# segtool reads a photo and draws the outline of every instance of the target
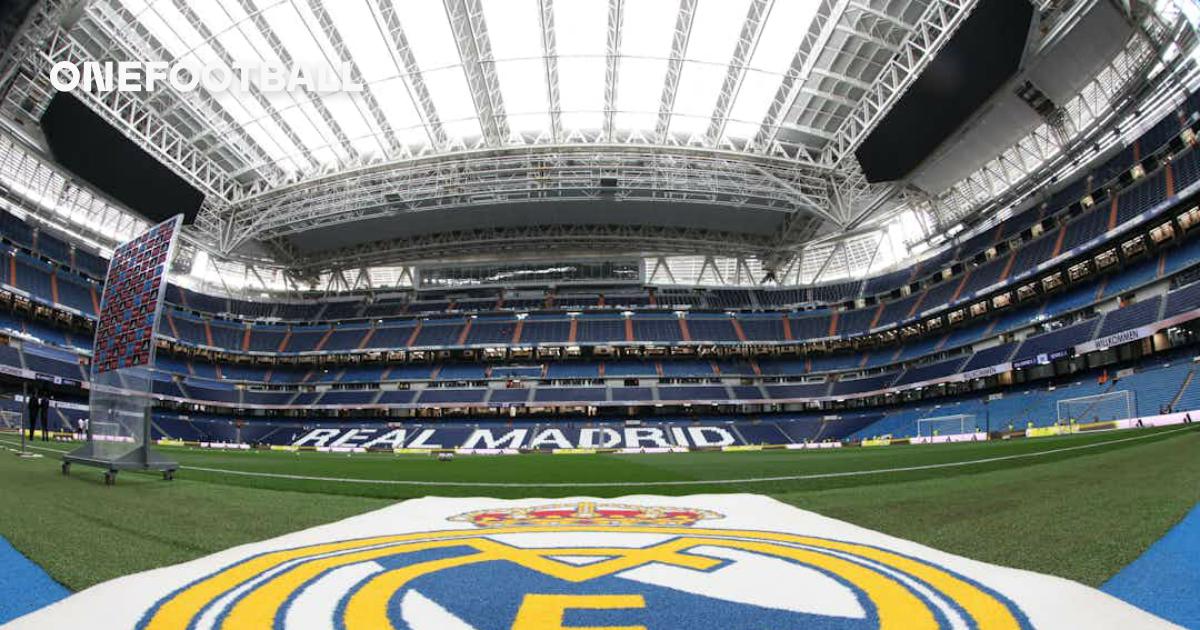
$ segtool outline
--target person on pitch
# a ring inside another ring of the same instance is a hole
[[[42,442],[49,442],[50,438],[50,400],[46,396],[46,392],[42,391],[37,391],[37,423],[42,425]]]
[[[37,398],[36,389],[27,395],[26,406],[28,426],[28,439],[32,441],[35,435],[35,430],[37,419]]]
[[[42,441],[49,441],[49,426],[48,417],[49,401],[44,392],[38,392],[38,404],[37,408],[38,414],[38,422],[40,423],[42,432]]]

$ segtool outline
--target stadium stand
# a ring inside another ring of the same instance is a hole
[[[1200,240],[1181,227],[1176,238],[1149,246],[1149,252],[1118,253],[1116,267],[1049,288],[1041,280],[1106,248],[1113,249],[1165,215],[1168,181],[1178,190],[1200,178],[1194,150],[1184,147],[1168,162],[1129,182],[1134,152],[1121,151],[1087,176],[1070,182],[1043,203],[975,230],[908,268],[896,269],[865,279],[794,288],[680,289],[645,287],[527,291],[512,296],[487,290],[380,298],[344,297],[281,301],[232,299],[171,285],[169,313],[160,332],[165,344],[155,386],[168,410],[175,400],[204,405],[206,415],[248,407],[402,410],[581,406],[648,410],[656,405],[750,401],[804,401],[835,412],[855,399],[868,407],[892,389],[930,389],[903,418],[877,410],[854,411],[855,431],[827,432],[822,422],[795,420],[804,427],[737,422],[751,443],[809,435],[826,437],[879,434],[883,417],[895,428],[921,418],[920,408],[944,412],[950,403],[974,413],[979,400],[929,404],[924,397],[957,396],[959,375],[1013,363],[1032,372],[1097,340],[1200,310],[1200,286],[1189,273],[1200,261]],[[10,213],[0,212],[0,229],[12,264],[0,265],[0,280],[40,304],[63,307],[83,320],[64,320],[10,307],[4,325],[12,337],[0,360],[20,373],[86,381],[88,340],[105,260],[34,228]],[[1017,422],[1043,390],[1009,393],[991,409],[998,419]],[[1136,404],[1194,404],[1200,393],[1192,386],[1147,395]],[[999,294],[1017,303],[951,319],[955,310]],[[1084,210],[1078,199],[1097,181],[1118,192]],[[1152,129],[1143,137],[1151,143],[1177,136],[1169,123]],[[482,347],[502,353],[486,360],[461,353]],[[1032,295],[1018,298],[1017,287],[1036,284]],[[254,422],[279,423],[277,415],[258,414]],[[949,379],[951,388],[937,392],[928,384]],[[194,436],[197,423],[174,424]],[[1122,377],[1125,383],[1141,383],[1137,372]],[[1192,374],[1176,364],[1171,375]]]

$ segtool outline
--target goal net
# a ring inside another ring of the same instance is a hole
[[[8,410],[0,410],[0,429],[13,430],[18,430],[23,429],[23,415],[19,412]]]
[[[1057,404],[1057,423],[1064,425],[1073,423],[1082,424],[1127,419],[1135,416],[1135,396],[1132,390],[1119,390],[1095,395],[1059,400]]]
[[[957,414],[919,419],[917,421],[917,431],[918,437],[930,437],[942,435],[959,435],[977,432],[978,428],[975,415],[971,414]]]

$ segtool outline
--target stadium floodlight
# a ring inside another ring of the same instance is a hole
[[[176,215],[117,248],[111,259],[105,281],[95,333],[90,373],[89,414],[86,444],[63,456],[62,471],[68,475],[72,462],[104,468],[106,484],[113,485],[118,471],[123,469],[160,470],[170,480],[178,465],[150,450],[153,401],[153,373],[156,345],[154,340],[165,299],[168,269],[179,239],[184,215]]]
[[[1099,394],[1059,400],[1057,404],[1057,423],[1063,425],[1122,420],[1134,417],[1136,412],[1135,393],[1130,390],[1118,390]]]
[[[918,437],[930,437],[944,435],[959,435],[973,433],[980,431],[975,414],[954,414],[941,416],[917,419],[917,431]]]

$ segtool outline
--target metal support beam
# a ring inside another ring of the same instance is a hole
[[[788,122],[781,125],[782,129],[790,129],[805,134],[817,137],[825,140],[829,140],[834,137],[829,131],[798,123],[792,123]]]
[[[548,96],[549,113],[551,124],[551,136],[554,143],[562,142],[563,129],[561,119],[561,105],[559,87],[559,77],[557,65],[556,38],[554,24],[554,17],[553,0],[538,0],[541,32],[541,38]]]
[[[271,26],[269,21],[264,18],[260,9],[250,0],[238,0],[241,6],[262,36],[271,47],[274,54],[288,67],[297,67],[297,63]],[[306,88],[310,103],[320,116],[327,126],[335,135],[342,151],[349,156],[358,158],[358,153],[341,127],[325,104],[320,95]],[[187,3],[182,0],[175,0],[177,6],[186,6]]]
[[[383,22],[381,30],[389,44],[389,49],[398,72],[406,77],[405,84],[427,131],[430,143],[434,148],[444,148],[448,143],[448,138],[426,84],[420,67],[417,62],[394,6],[394,0],[373,0],[373,4]]]
[[[189,112],[188,118],[196,120],[212,151],[231,153],[240,165],[240,170],[233,174],[251,173],[269,182],[280,183],[285,179],[285,174],[260,144],[209,94],[201,89],[181,93],[168,83],[164,83],[156,92],[146,95],[147,104],[160,112],[172,106],[182,107]],[[101,54],[102,59],[117,55],[127,61],[172,61],[171,53],[120,1],[109,0],[91,4],[82,21],[97,28],[109,42],[107,50]],[[224,142],[226,134],[237,142]],[[192,138],[193,145],[198,145],[197,139]]]
[[[862,99],[858,108],[841,123],[833,140],[826,144],[822,152],[822,162],[833,165],[841,164],[860,144],[890,110],[897,100],[920,75],[975,7],[977,0],[932,0],[899,51],[882,70]]]
[[[790,213],[796,211],[817,212],[825,206],[825,176],[786,159],[755,159],[703,149],[678,148],[670,150],[567,145],[554,147],[528,147],[520,151],[499,151],[489,154],[466,154],[454,159],[441,156],[372,167],[254,195],[239,204],[229,232],[236,238],[221,245],[227,252],[243,240],[270,238],[326,226],[433,210],[515,203],[644,200],[662,203],[717,205],[732,211],[742,207]],[[623,187],[611,199],[598,184],[602,178],[619,172]]]
[[[876,35],[864,31],[846,24],[838,24],[837,30],[848,35],[895,53],[899,51],[899,45],[895,43],[888,41]]]
[[[624,11],[624,0],[609,0],[609,6],[607,25],[606,51],[605,102],[603,135],[606,142],[612,142],[617,95],[618,73],[622,30]]]
[[[1050,124],[1042,124],[974,172],[939,194],[934,201],[920,206],[935,209],[942,225],[955,223],[975,214],[993,212],[1042,185],[1052,176],[1063,182],[1080,162],[1085,163],[1094,153],[1091,147],[1100,146],[1102,151],[1121,139],[1109,131],[1115,126],[1127,128],[1136,121],[1152,119],[1148,112],[1179,97],[1177,85],[1187,85],[1186,75],[1175,74],[1188,66],[1174,62],[1151,81],[1147,76],[1149,69],[1160,61],[1155,44],[1136,34],[1119,55],[1075,96],[1058,109],[1062,117],[1060,129]],[[1072,130],[1065,143],[1059,129]],[[1143,113],[1129,117],[1135,109]]]
[[[379,142],[384,152],[383,157],[400,156],[404,150],[379,102],[366,82],[360,69],[332,18],[320,0],[308,0],[308,6],[316,18],[323,33],[332,46],[337,59],[326,59],[330,66],[336,69],[339,61],[348,65],[351,80],[364,86],[360,95],[370,113],[370,118],[383,136],[383,142]]]
[[[873,16],[876,19],[890,24],[896,28],[906,32],[912,30],[912,25],[883,10],[875,8],[865,3],[856,1],[852,1],[849,7],[850,10]]]
[[[509,138],[509,128],[503,104],[485,20],[480,0],[444,0],[444,5],[455,40],[463,63],[463,67],[484,137],[491,146],[503,145]]]
[[[179,0],[173,0],[174,5],[213,50],[227,68],[232,68],[235,61],[230,53],[216,36],[186,2]],[[298,170],[317,168],[318,163],[293,128],[281,119],[277,119],[277,125],[284,134],[291,147],[280,145],[281,150],[292,159]],[[257,86],[251,83],[248,90],[249,94],[264,112],[272,112],[274,108]]]
[[[722,84],[707,132],[707,139],[710,145],[716,145],[723,136],[729,113],[738,94],[764,25],[773,5],[774,0],[752,0],[742,27]]]
[[[871,83],[856,77],[852,77],[846,74],[823,68],[813,68],[810,74],[832,79],[839,82],[864,91],[871,89]]]
[[[679,8],[674,28],[671,48],[655,131],[655,137],[658,143],[665,143],[666,141],[672,114],[675,108],[675,99],[694,20],[698,0],[680,0]]]
[[[786,73],[783,78],[768,108],[767,113],[753,144],[760,147],[767,146],[777,137],[780,126],[796,98],[799,91],[813,71],[821,52],[825,47],[849,4],[849,0],[820,0],[821,4],[814,16],[813,21],[801,42]]]
[[[827,203],[826,199],[813,195],[799,189],[792,184],[781,179],[777,176],[758,166],[753,167],[765,177],[795,195],[797,202],[797,209],[816,214],[839,226],[843,224],[843,219],[830,211],[826,207]]]
[[[858,102],[850,98],[819,89],[813,86],[805,85],[800,89],[803,93],[840,104],[850,108],[857,107]],[[830,137],[832,136],[826,132]]]
[[[456,231],[375,243],[307,255],[296,269],[298,274],[315,274],[332,269],[385,264],[413,264],[432,261],[443,263],[449,260],[477,257],[482,251],[494,255],[512,254],[527,257],[533,252],[563,256],[639,254],[648,251],[669,255],[702,255],[717,251],[727,256],[753,256],[764,249],[766,242],[760,238],[738,233],[689,228],[650,226],[576,225],[554,225],[550,226],[512,227]]]
[[[21,24],[14,33],[12,39],[0,54],[0,100],[6,99],[14,80],[23,67],[31,63],[36,64],[37,53],[48,43],[51,33],[58,28],[61,17],[76,4],[67,0],[35,0]]]
[[[132,93],[113,90],[103,92],[81,89],[72,92],[98,114],[169,168],[206,194],[227,200],[235,197],[240,187],[224,170],[207,156],[195,150],[189,140],[165,122]],[[60,60],[80,64],[92,57],[61,29],[53,33],[48,51],[46,69]]]

